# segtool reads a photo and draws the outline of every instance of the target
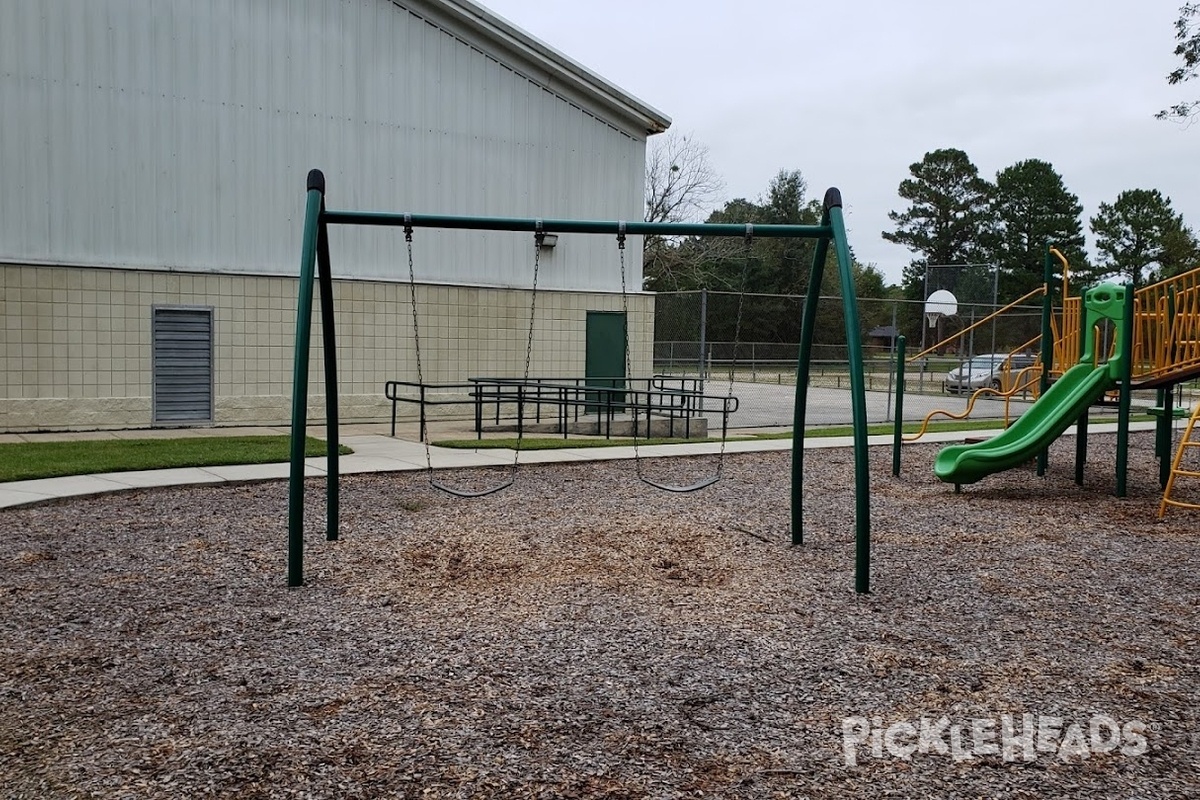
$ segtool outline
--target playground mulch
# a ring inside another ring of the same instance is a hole
[[[285,588],[287,486],[283,482],[141,491],[64,501],[0,513],[0,793],[4,798],[389,797],[601,798],[1188,797],[1200,796],[1200,563],[1196,513],[1175,511],[1159,524],[1157,470],[1148,436],[1134,435],[1127,499],[1114,498],[1114,439],[1092,437],[1085,485],[1073,484],[1073,439],[1057,442],[1044,479],[1028,465],[955,492],[930,474],[935,446],[908,447],[902,477],[892,478],[890,449],[872,450],[873,594],[854,594],[853,452],[811,450],[806,460],[804,547],[788,546],[789,455],[730,456],[721,483],[692,495],[664,494],[637,482],[630,462],[527,467],[508,491],[469,502],[434,493],[417,473],[344,478],[342,541],[323,541],[321,482],[309,485],[307,586]],[[1024,717],[1051,730],[1018,756],[987,753],[987,722]],[[926,718],[944,742],[901,757],[890,750]],[[711,460],[647,462],[655,478],[684,483]],[[851,744],[848,765],[845,733],[860,725],[899,733]],[[971,726],[982,724],[985,746],[973,748]],[[448,482],[493,476],[452,473]]]

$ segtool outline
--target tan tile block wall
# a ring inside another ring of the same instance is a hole
[[[96,268],[0,265],[0,431],[11,431],[145,427],[151,424],[151,309],[156,305],[210,306],[214,311],[215,425],[284,424],[290,421],[297,284],[294,278]],[[418,284],[416,293],[423,379],[427,383],[456,383],[475,376],[520,376],[524,371],[530,313],[529,291]],[[383,394],[385,380],[418,380],[409,285],[374,281],[339,281],[334,284],[340,416],[343,421],[384,421],[391,414]],[[584,375],[586,311],[620,311],[621,295],[543,291],[537,295],[530,374],[561,377]],[[633,374],[650,374],[653,330],[653,296],[633,295],[628,297]],[[323,419],[323,370],[319,301],[315,296],[310,362],[310,421]],[[406,417],[416,414],[414,406],[403,406]]]

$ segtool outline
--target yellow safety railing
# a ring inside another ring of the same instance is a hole
[[[1180,499],[1174,495],[1176,481],[1178,477],[1200,478],[1200,472],[1193,468],[1187,457],[1190,448],[1200,447],[1200,441],[1192,437],[1197,423],[1200,419],[1200,404],[1197,404],[1192,413],[1171,465],[1170,472],[1158,512],[1158,517],[1161,521],[1169,507],[1176,507],[1192,509],[1200,509],[1200,503]]]
[[[1032,365],[1019,371],[1015,379],[1010,380],[1011,368],[1011,360],[1005,362],[1002,371],[1002,388],[1006,390],[1011,389],[1015,385],[1020,385],[1019,391],[1030,391],[1035,399],[1040,395],[1040,384],[1038,380],[1041,376],[1042,368],[1042,359],[1039,346],[1042,338],[1040,334],[1010,351],[1010,359],[1013,354],[1033,352],[1037,354]],[[1032,386],[1027,381],[1028,375],[1032,375]]]
[[[1067,298],[1063,310],[1061,330],[1057,315],[1051,314],[1051,322],[1054,333],[1054,363],[1051,369],[1051,375],[1059,375],[1075,363],[1081,321],[1079,316],[1081,305],[1080,298]],[[1045,295],[1048,287],[1042,284],[1021,297],[948,337],[907,358],[908,362],[912,363],[937,350],[964,337],[970,332],[992,321],[1003,314],[1030,300]],[[1057,257],[1062,265],[1062,290],[1064,298],[1068,295],[1069,262],[1058,249],[1051,247],[1049,252]],[[1040,343],[1040,335],[1020,347],[1013,349],[1011,353],[1016,353]]]
[[[1052,315],[1051,322],[1054,338],[1053,351],[1053,362],[1050,373],[1052,377],[1060,376],[1078,361],[1080,351],[1080,340],[1082,302],[1080,297],[1069,297],[1064,300],[1060,315]]]
[[[1130,352],[1135,382],[1170,376],[1174,373],[1200,369],[1200,272],[1199,268],[1135,291],[1133,337]],[[1051,316],[1053,341],[1050,375],[1057,378],[1078,362],[1083,306],[1081,297],[1066,297],[1068,265],[1061,253],[1051,247],[1051,252],[1063,262],[1063,307]],[[932,418],[940,416],[960,421],[969,417],[978,398],[986,394],[1005,398],[1004,421],[1009,424],[1009,403],[1014,395],[1027,391],[1038,397],[1042,366],[1040,356],[1034,366],[1022,369],[1014,379],[1010,374],[1010,365],[1006,363],[1001,372],[1001,389],[984,388],[972,393],[965,411],[958,413],[937,409],[925,416],[919,432],[903,438],[906,443],[916,441],[926,433]],[[907,359],[914,361],[954,341],[1005,312],[1044,293],[1047,289],[1043,285],[950,337]],[[1040,335],[1013,350],[1013,354],[1039,348]],[[1099,346],[1100,330],[1095,330],[1096,345],[1093,349],[1099,359],[1104,349]],[[1191,446],[1200,446],[1199,440]]]
[[[969,418],[976,401],[984,395],[995,395],[1005,400],[1003,420],[1006,427],[1010,424],[1010,411],[1012,399],[1015,395],[1029,391],[1037,398],[1042,368],[1038,365],[1024,368],[1018,371],[1015,378],[1011,376],[1011,367],[1006,363],[1001,372],[1001,385],[1008,388],[999,390],[987,387],[976,390],[970,397],[965,411],[957,413],[942,409],[934,409],[923,418],[921,427],[917,433],[901,438],[905,442],[914,442],[923,437],[935,416],[944,416],[953,420],[963,420]]]
[[[933,418],[939,416],[960,420],[969,418],[977,399],[986,394],[996,395],[1005,399],[1004,420],[1006,427],[1010,421],[1011,397],[1024,392],[1033,392],[1035,399],[1040,387],[1041,367],[1040,358],[1034,366],[1021,369],[1014,379],[1011,374],[1011,361],[1006,361],[1000,371],[1001,390],[986,387],[975,391],[970,397],[965,412],[957,413],[942,409],[935,409],[926,415],[918,432],[910,436],[903,437],[903,442],[915,442],[925,434]],[[1024,295],[945,339],[906,359],[911,363],[953,342],[963,339],[969,333],[1028,301],[1044,295],[1046,291],[1046,285],[1042,284]],[[1009,356],[1026,351],[1042,340],[1039,335],[1024,344],[1010,351]]]
[[[1200,268],[1142,288],[1135,292],[1135,326],[1133,340],[1133,375],[1135,380],[1146,380],[1190,369],[1200,369]]]
[[[977,321],[947,338],[906,359],[907,363],[913,363],[942,347],[963,338],[967,334],[1027,301],[1045,293],[1045,285],[1043,284],[1019,298]]]
[[[1143,381],[1190,369],[1200,369],[1200,268],[1142,288],[1135,292],[1135,314],[1131,352],[1134,381]],[[1079,341],[1082,307],[1081,297],[1067,297],[1064,302],[1061,315],[1052,316],[1054,362],[1051,373],[1055,378],[1076,362],[1080,347]],[[1098,347],[1094,350],[1098,355],[1103,350]]]

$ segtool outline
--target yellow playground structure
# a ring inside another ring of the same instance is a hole
[[[1102,284],[1072,297],[1069,292],[1067,260],[1053,247],[1046,254],[1046,281],[1039,288],[908,359],[899,353],[898,371],[948,345],[960,347],[966,336],[1012,309],[1040,298],[1044,307],[1042,334],[1014,349],[1010,355],[1033,351],[1040,353],[1031,367],[1009,368],[1016,358],[1007,359],[998,379],[973,392],[963,413],[938,409],[927,414],[917,435],[902,437],[900,413],[896,415],[896,449],[893,472],[899,474],[899,443],[919,440],[937,415],[961,420],[969,416],[978,398],[990,395],[1005,399],[1005,425],[1009,425],[1009,401],[1019,394],[1036,400],[1019,422],[988,443],[946,448],[934,468],[940,479],[956,484],[970,483],[1039,455],[1039,475],[1045,470],[1044,449],[1073,423],[1086,435],[1087,407],[1107,396],[1119,402],[1117,495],[1124,495],[1130,391],[1157,389],[1157,404],[1149,410],[1157,417],[1156,454],[1160,461],[1160,481],[1165,490],[1160,518],[1168,506],[1200,508],[1200,503],[1185,502],[1172,496],[1178,478],[1200,478],[1200,469],[1188,462],[1187,453],[1199,446],[1197,423],[1200,405],[1192,415],[1177,451],[1171,458],[1172,423],[1180,409],[1172,408],[1175,386],[1200,378],[1200,268],[1131,291],[1122,284]],[[1051,308],[1051,256],[1062,262],[1062,303],[1059,309]],[[1082,482],[1083,447],[1078,450],[1076,482]]]
[[[1200,402],[1193,411],[1170,467],[1170,471],[1158,513],[1159,520],[1164,517],[1168,507],[1176,507],[1194,509],[1200,509],[1200,503],[1178,499],[1174,494],[1177,479],[1181,477],[1200,478],[1200,471],[1186,457],[1193,452],[1191,448],[1200,448],[1200,440],[1193,438],[1197,422],[1200,418]]]

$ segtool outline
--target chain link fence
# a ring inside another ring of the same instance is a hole
[[[700,291],[657,294],[655,310],[654,372],[704,379],[708,393],[732,392],[741,403],[731,425],[740,428],[791,426],[804,296]],[[896,336],[906,336],[908,358],[918,357],[906,364],[904,418],[918,421],[936,408],[962,414],[970,395],[950,395],[945,388],[946,373],[974,354],[1038,351],[1042,309],[1039,303],[1017,307],[992,320],[977,324],[1002,306],[991,302],[960,302],[957,315],[938,318],[936,327],[926,331],[923,303],[898,299],[860,299],[858,303],[869,420],[882,423],[892,421],[896,376]],[[807,417],[809,424],[850,424],[849,359],[841,297],[822,297],[818,306],[811,360],[811,375]],[[989,399],[976,402],[972,418],[1016,416],[1033,400],[1027,395],[1009,401]],[[921,357],[922,341],[932,350]]]

